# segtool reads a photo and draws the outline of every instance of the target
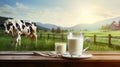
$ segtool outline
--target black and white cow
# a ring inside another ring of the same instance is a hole
[[[9,20],[6,20],[4,24],[5,28],[5,33],[9,34],[10,32],[12,35],[12,37],[16,37],[16,47],[19,45],[21,45],[21,35],[24,35],[31,38],[32,39],[36,39],[36,45],[37,43],[37,36],[36,31],[37,27],[35,23],[30,22],[26,22],[22,20],[11,19],[7,19]]]

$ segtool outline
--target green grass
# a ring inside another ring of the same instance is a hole
[[[99,31],[82,31],[85,33],[86,37],[87,35],[92,36],[95,34],[98,36],[108,36],[108,34],[110,34],[114,36],[120,36],[120,30],[116,31],[109,31],[105,32],[101,31],[97,30]]]
[[[52,39],[53,35],[50,35],[50,39],[47,39],[47,37],[48,31],[47,33],[45,32],[42,33],[47,34],[42,36],[44,37],[40,38],[40,33],[38,33],[38,38],[37,45],[35,45],[35,41],[25,37],[22,37],[22,42],[21,47],[20,45],[18,49],[17,47],[16,49],[15,44],[11,44],[11,35],[6,35],[3,33],[4,32],[0,30],[0,51],[17,51],[15,50],[20,51],[35,51],[33,50],[42,51],[49,51],[47,50],[52,51],[54,50],[54,43],[57,42],[65,42],[67,43],[66,37],[65,36],[65,40],[57,39],[53,39],[53,37]],[[113,47],[108,47],[108,45],[106,44],[98,44],[100,43],[94,44],[93,42],[93,38],[91,37],[92,42],[91,45],[91,47],[87,50],[96,51],[101,51],[112,50],[110,51],[120,50],[120,49]],[[86,37],[87,36],[93,36],[95,34],[98,36],[108,36],[108,34],[114,35],[115,36],[119,36],[120,32],[120,31],[110,31],[106,32],[98,31],[84,31]],[[108,39],[106,38],[97,38],[98,43],[99,42],[102,42],[107,43]],[[119,46],[119,41],[120,41],[119,39],[112,39],[112,43],[118,44]],[[55,38],[61,38],[60,34],[57,34],[59,35]],[[85,41],[84,47],[88,46],[87,45],[87,44]],[[53,33],[48,32],[51,34]],[[68,33],[63,33],[66,34]]]
[[[98,43],[99,44],[93,44],[93,42],[88,50],[93,51],[119,51],[120,49],[118,49],[114,47],[110,47],[106,44],[102,44]],[[87,45],[86,43],[84,46],[84,49]]]

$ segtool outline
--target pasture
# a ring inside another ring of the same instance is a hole
[[[20,45],[17,49],[15,46],[15,44],[11,44],[11,35],[9,34],[4,34],[3,30],[0,30],[0,51],[49,51],[47,50],[52,51],[54,50],[54,43],[57,42],[66,42],[67,44],[67,40],[66,37],[67,33],[64,33],[64,40],[61,40],[62,37],[57,35],[61,35],[59,34],[55,35],[57,36],[49,35],[49,40],[48,37],[48,32],[43,32],[42,33],[43,34],[41,39],[40,33],[41,34],[41,32],[36,33],[38,34],[38,39],[37,44],[36,46],[34,40],[28,39],[30,38],[24,37],[22,35],[21,47]],[[87,50],[98,51],[111,50],[109,51],[113,50],[112,51],[120,50],[119,48],[114,47],[110,47],[106,44],[102,44],[100,43],[94,44],[93,39],[93,37],[91,37],[91,47]],[[85,34],[85,36],[93,36],[95,34],[98,36],[108,36],[108,34],[111,34],[113,36],[120,36],[119,33],[120,35],[120,31],[111,31],[107,32],[97,31],[83,31]],[[102,42],[107,42],[107,38],[97,38],[97,41]],[[119,43],[119,39],[112,39],[113,43],[115,43],[119,45],[120,41]],[[87,46],[87,45],[86,41],[84,47]],[[49,32],[50,34],[54,34],[50,32]],[[75,30],[74,32],[76,32]]]

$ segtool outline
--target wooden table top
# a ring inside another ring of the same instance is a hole
[[[69,59],[61,57],[46,57],[38,55],[35,55],[34,52],[48,52],[48,51],[1,51],[0,54],[0,61],[25,61],[23,62],[28,61],[34,61],[47,62],[45,61],[50,62],[120,62],[120,51],[87,51],[84,53],[88,53],[94,55],[92,57],[83,59]],[[50,52],[52,51],[49,51],[49,53]]]

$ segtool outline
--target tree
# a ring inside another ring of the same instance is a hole
[[[102,25],[100,29],[104,31],[106,31],[110,30],[110,24],[105,24],[107,25]]]
[[[53,27],[51,31],[53,34],[55,31],[55,29]]]
[[[61,33],[61,29],[62,28],[58,27],[57,26],[56,33]]]
[[[88,31],[88,29],[84,29],[83,31]]]
[[[64,32],[68,32],[67,28],[66,30],[61,30]]]

